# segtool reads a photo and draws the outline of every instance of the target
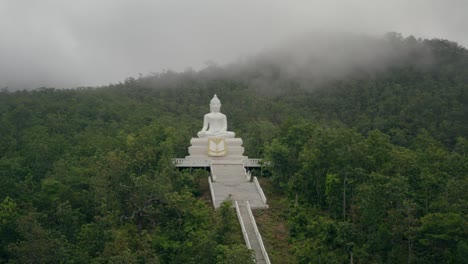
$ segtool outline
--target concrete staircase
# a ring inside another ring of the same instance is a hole
[[[253,250],[254,252],[256,263],[265,264],[270,264],[270,261],[262,240],[261,236],[259,232],[248,201],[239,204],[236,200],[235,204],[236,210],[246,244],[248,248]]]
[[[213,192],[212,197],[214,196],[214,207],[218,208],[223,201],[229,197],[234,201],[242,202],[245,201],[249,201],[252,208],[269,208],[262,196],[262,191],[259,185],[254,182],[250,182],[243,164],[239,163],[229,163],[218,161],[218,163],[213,163],[211,166],[211,172],[214,182],[211,182]]]
[[[261,263],[270,264],[269,259],[252,213],[252,208],[268,208],[264,194],[256,178],[250,181],[251,176],[247,173],[243,164],[241,161],[225,160],[213,160],[211,164],[211,176],[213,180],[209,179],[210,189],[214,207],[218,208],[223,201],[230,198],[234,203],[245,241],[248,248],[254,250],[256,263]]]

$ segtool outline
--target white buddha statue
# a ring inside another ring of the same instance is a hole
[[[197,134],[199,138],[217,137],[222,138],[234,138],[236,133],[227,131],[227,119],[225,115],[220,112],[221,105],[220,101],[215,94],[210,103],[210,109],[211,113],[206,114],[204,117],[203,127],[201,131]]]

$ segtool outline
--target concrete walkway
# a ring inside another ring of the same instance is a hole
[[[254,251],[256,263],[261,263],[270,264],[270,262],[251,210],[253,208],[268,208],[263,192],[258,182],[251,182],[247,174],[243,164],[238,161],[228,161],[219,160],[211,163],[211,172],[214,182],[210,180],[210,189],[215,209],[219,207],[223,201],[230,198],[234,202],[242,230],[247,246]]]
[[[256,184],[248,180],[243,164],[223,164],[220,160],[218,164],[212,164],[211,169],[212,176],[216,179],[212,184],[215,200],[214,204],[215,208],[218,208],[222,202],[230,197],[234,201],[242,202],[249,201],[252,208],[268,208],[268,205],[263,200],[259,190]]]
[[[236,202],[236,209],[241,226],[243,230],[244,239],[246,240],[247,247],[253,250],[254,252],[256,263],[266,264],[270,264],[269,258],[265,249],[263,243],[250,207],[247,204],[247,202],[240,203],[240,204]]]

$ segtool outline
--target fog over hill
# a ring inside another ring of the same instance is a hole
[[[201,128],[210,100],[215,92],[223,103],[222,111],[228,118],[228,129],[242,139],[245,157],[262,158],[264,165],[251,171],[265,188],[270,209],[254,214],[272,263],[465,263],[468,256],[468,121],[468,50],[455,42],[417,34],[413,37],[406,33],[368,34],[325,30],[299,34],[276,43],[261,40],[269,45],[257,50],[248,44],[253,55],[210,63],[204,67],[182,70],[156,70],[152,73],[112,75],[122,70],[121,57],[110,56],[120,54],[133,59],[126,70],[155,58],[144,49],[153,43],[129,45],[143,40],[137,37],[123,40],[127,35],[101,35],[108,28],[94,22],[81,31],[86,40],[101,47],[98,52],[83,53],[78,40],[75,53],[58,49],[46,31],[38,30],[35,36],[52,45],[33,46],[21,42],[15,50],[9,38],[0,40],[0,81],[36,84],[72,83],[76,80],[117,80],[110,84],[93,88],[65,89],[43,88],[14,92],[0,88],[0,263],[248,263],[253,259],[244,242],[240,226],[235,224],[237,217],[229,202],[216,211],[211,208],[208,170],[176,170],[172,158],[185,156],[193,138]],[[61,55],[84,61],[82,65],[59,59]],[[51,2],[43,1],[35,6],[44,12]],[[173,60],[188,64],[182,53]],[[128,6],[122,16],[136,10]],[[239,38],[231,47],[236,46],[247,38]],[[187,49],[200,44],[186,42]],[[225,54],[236,54],[226,46]],[[94,25],[103,32],[90,30]],[[217,46],[227,43],[220,40]]]
[[[285,87],[291,87],[291,83],[302,89],[310,90],[337,81],[344,81],[348,79],[365,78],[386,72],[389,68],[412,67],[418,69],[429,69],[440,60],[434,53],[438,43],[462,51],[466,56],[467,50],[456,43],[445,40],[436,39],[430,40],[406,36],[394,32],[390,32],[380,36],[345,33],[323,33],[306,34],[300,37],[286,41],[274,48],[261,52],[256,55],[245,58],[223,65],[211,63],[204,68],[198,71],[190,69],[183,72],[166,71],[138,77],[140,83],[150,88],[166,88],[183,87],[182,83],[193,80],[231,79],[237,81],[243,81],[256,90],[261,90],[268,93],[281,91]]]
[[[321,84],[327,81],[338,80],[349,77],[358,77],[364,74],[374,74],[384,71],[390,67],[394,67],[410,63],[416,67],[429,67],[433,62],[433,57],[429,48],[421,39],[417,40],[412,36],[404,38],[399,33],[388,33],[384,36],[377,37],[359,34],[341,33],[320,33],[291,40],[280,47],[228,66],[227,68],[241,76],[245,75],[253,78],[257,85],[274,85],[273,81],[296,81],[303,84],[303,88],[309,88],[315,84]],[[251,76],[253,72],[257,76]]]
[[[380,47],[369,47],[361,45],[358,40],[347,42],[358,47],[342,46],[332,39],[297,40],[315,34],[310,32],[343,32],[336,35],[348,34],[367,35],[377,37],[389,32],[400,32],[405,36],[413,35],[423,38],[439,38],[452,40],[467,47],[466,19],[467,2],[462,0],[446,2],[432,0],[402,1],[367,0],[359,1],[296,1],[292,2],[259,0],[253,1],[215,1],[211,0],[189,1],[124,1],[102,0],[97,3],[90,0],[72,1],[47,0],[42,2],[5,0],[0,2],[0,30],[2,34],[0,45],[0,88],[29,89],[43,86],[61,88],[84,86],[100,86],[122,81],[126,78],[171,70],[181,73],[190,67],[197,71],[206,67],[207,60],[223,65],[239,60],[250,61],[259,53],[265,54],[280,46],[292,47],[295,52],[313,46],[320,51],[311,58],[302,58],[301,52],[291,55],[277,54],[267,60],[292,60],[289,56],[298,57],[298,64],[294,63],[284,71],[294,75],[310,74],[299,69],[313,60],[323,67],[313,67],[308,71],[327,78],[329,74],[346,73],[349,64],[382,66],[371,61],[391,59],[392,55],[379,53]],[[347,55],[347,50],[352,50],[354,56]]]

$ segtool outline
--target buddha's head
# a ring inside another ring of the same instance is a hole
[[[210,105],[210,111],[212,112],[216,112],[214,113],[220,112],[221,104],[220,100],[218,98],[216,95],[216,93],[212,99],[211,98]]]

